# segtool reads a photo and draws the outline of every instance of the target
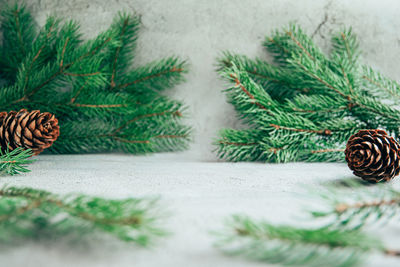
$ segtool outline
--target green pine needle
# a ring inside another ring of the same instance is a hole
[[[238,215],[232,216],[227,222],[224,228],[216,233],[218,239],[216,243],[217,247],[229,255],[241,255],[254,260],[283,265],[308,266],[351,266],[360,265],[368,253],[375,252],[390,256],[400,256],[400,251],[386,248],[380,240],[360,232],[360,227],[376,224],[397,221],[399,216],[400,198],[400,192],[387,184],[367,188],[362,183],[349,180],[340,183],[341,189],[329,186],[324,190],[310,190],[310,194],[315,196],[315,191],[317,191],[318,200],[312,199],[311,205],[319,205],[319,210],[311,209],[312,222],[325,226],[318,228],[301,228],[285,225],[274,225],[264,221],[257,221],[249,217]],[[326,207],[321,209],[321,204]]]
[[[55,114],[60,124],[60,135],[49,151],[57,153],[81,153],[123,151],[129,153],[143,153],[181,150],[186,148],[190,137],[191,128],[182,124],[182,120],[185,107],[179,102],[164,96],[162,92],[184,81],[184,75],[187,71],[187,62],[173,56],[141,66],[136,66],[133,61],[140,27],[140,17],[132,14],[118,13],[111,26],[92,40],[82,40],[78,23],[71,21],[66,21],[50,16],[37,34],[30,12],[24,6],[14,5],[2,9],[2,18],[0,26],[4,39],[0,47],[0,69],[6,84],[0,88],[0,109],[6,111],[23,109],[37,109]]]
[[[305,229],[288,226],[276,226],[263,221],[256,221],[250,218],[243,216],[233,216],[228,222],[225,229],[217,233],[218,239],[216,246],[229,255],[241,255],[247,258],[254,260],[283,265],[306,266],[355,266],[361,264],[365,251],[376,250],[380,251],[383,250],[382,244],[377,240],[356,231],[330,230],[326,228],[316,229]]]
[[[33,154],[31,150],[29,149],[25,150],[21,148],[17,148],[12,151],[11,152],[7,150],[4,152],[0,152],[0,173],[4,173],[6,174],[13,175],[21,173],[29,172],[30,170],[26,168],[26,165],[32,163],[36,160],[30,159],[31,158]]]
[[[306,161],[316,162],[323,161],[344,161],[343,151],[349,137],[360,129],[369,129],[382,128],[398,138],[400,131],[400,111],[395,105],[400,98],[400,85],[396,82],[360,63],[360,52],[357,39],[351,29],[342,31],[332,36],[332,49],[330,55],[326,55],[298,25],[291,25],[280,31],[276,31],[265,40],[264,45],[268,52],[273,55],[275,63],[271,64],[261,59],[251,59],[242,55],[237,55],[227,52],[223,53],[218,60],[218,72],[229,84],[225,91],[229,101],[235,108],[240,118],[249,125],[250,130],[235,130],[229,129],[221,131],[220,137],[216,144],[219,157],[235,161],[264,161],[273,162]]]
[[[372,225],[377,224],[381,225],[389,222],[393,220],[398,220],[400,212],[400,191],[395,189],[392,185],[382,184],[367,188],[357,183],[348,180],[345,184],[348,188],[340,190],[330,187],[325,190],[319,191],[319,198],[318,203],[324,203],[325,208],[318,208],[309,212],[314,217],[328,222],[328,227],[343,229],[358,229],[368,225]]]
[[[105,232],[121,240],[144,246],[151,244],[156,237],[164,235],[165,231],[159,227],[161,217],[157,199],[143,198],[132,198],[117,200],[112,200],[80,194],[73,194],[61,196],[44,191],[30,188],[22,188],[5,186],[0,191],[0,242],[13,242],[19,239],[32,238],[42,238],[72,234],[79,236],[94,232]]]

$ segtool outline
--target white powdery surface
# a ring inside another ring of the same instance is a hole
[[[209,162],[196,162],[183,154],[163,154],[147,156],[137,156],[113,154],[109,155],[98,154],[92,155],[41,155],[36,163],[31,166],[32,173],[11,177],[1,177],[1,184],[28,186],[62,194],[76,192],[112,198],[151,196],[161,196],[160,204],[165,207],[169,214],[165,219],[165,227],[173,234],[156,242],[152,248],[144,249],[121,242],[112,241],[105,243],[93,242],[83,248],[75,248],[65,244],[62,240],[49,243],[28,242],[20,246],[1,248],[0,257],[0,266],[47,267],[62,266],[87,267],[124,266],[149,267],[169,266],[173,267],[200,266],[232,267],[239,266],[262,266],[262,264],[224,255],[213,247],[214,237],[209,231],[218,230],[229,215],[239,213],[276,223],[287,223],[301,226],[309,222],[304,210],[314,198],[308,198],[305,194],[309,189],[316,190],[322,189],[333,182],[343,179],[353,179],[346,165],[337,163],[311,164],[300,163],[280,164]],[[374,230],[389,246],[395,247],[400,236],[398,228]],[[368,266],[400,266],[400,260],[373,254],[367,259]]]

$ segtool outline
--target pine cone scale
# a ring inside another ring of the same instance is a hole
[[[36,121],[34,120],[32,120],[27,127],[29,130],[34,131],[36,128]],[[27,126],[26,125],[26,122],[28,121],[25,121],[24,125],[22,120],[21,125],[23,127]]]
[[[385,131],[379,130],[361,130],[350,138],[347,144],[345,152],[347,162],[349,167],[355,175],[361,177],[361,178],[370,182],[377,182],[390,180],[399,174],[400,170],[399,144],[394,138],[389,136]]]
[[[32,141],[29,140],[25,138],[23,138],[23,144],[20,145],[23,146],[24,146],[28,148],[32,148],[33,144]]]

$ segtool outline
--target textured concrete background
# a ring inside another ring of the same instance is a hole
[[[94,243],[87,249],[69,247],[61,242],[48,244],[28,242],[21,246],[13,248],[1,246],[0,266],[23,267],[104,267],[108,266],[169,267],[208,267],[265,266],[260,264],[223,256],[212,247],[213,238],[207,232],[219,227],[226,216],[233,213],[244,213],[274,222],[302,223],[304,200],[297,195],[304,190],[304,186],[315,186],[317,191],[322,190],[328,184],[339,179],[348,179],[352,176],[345,164],[275,164],[198,162],[215,160],[211,144],[221,127],[239,127],[232,108],[227,104],[221,91],[224,87],[214,71],[215,58],[222,49],[253,56],[267,58],[260,45],[265,35],[275,28],[285,26],[291,21],[298,21],[328,52],[330,34],[346,25],[352,25],[355,32],[362,37],[360,41],[366,61],[396,79],[400,79],[398,63],[400,59],[400,4],[398,0],[363,1],[261,0],[173,0],[167,1],[143,0],[27,0],[39,24],[43,24],[48,13],[78,19],[87,37],[92,37],[109,25],[118,10],[135,11],[142,15],[143,24],[138,47],[137,64],[142,64],[161,57],[176,54],[188,59],[191,64],[191,70],[186,82],[170,92],[173,97],[184,100],[189,108],[189,122],[196,128],[195,141],[189,151],[175,154],[163,154],[139,157],[128,155],[85,155],[39,156],[39,161],[31,166],[32,173],[13,177],[1,177],[0,183],[40,188],[58,193],[81,192],[115,198],[148,195],[161,195],[163,204],[172,212],[165,226],[174,233],[151,250],[144,250],[125,244]],[[382,237],[389,247],[399,249],[400,228],[391,226],[373,228],[370,232]],[[399,259],[372,254],[365,266],[400,266]]]
[[[285,26],[290,22],[296,21],[305,28],[326,51],[328,51],[331,33],[339,30],[345,26],[352,26],[354,30],[361,38],[360,42],[366,61],[396,79],[400,79],[399,65],[400,59],[400,2],[396,0],[340,0],[336,1],[292,0],[173,0],[166,1],[153,0],[26,0],[33,10],[39,24],[43,24],[48,13],[75,19],[82,24],[82,29],[89,37],[108,27],[114,15],[121,10],[142,14],[143,24],[138,45],[137,65],[172,54],[187,58],[191,65],[191,70],[186,83],[181,85],[170,93],[176,98],[184,100],[188,107],[189,122],[195,127],[195,141],[189,154],[194,158],[206,160],[215,159],[215,154],[211,152],[213,148],[212,141],[222,127],[237,127],[237,122],[232,107],[226,103],[225,98],[221,91],[224,87],[224,82],[220,80],[214,70],[215,59],[223,49],[251,56],[267,57],[262,48],[261,44],[265,36],[275,29]]]
[[[220,230],[227,217],[232,214],[245,214],[257,219],[264,219],[274,223],[282,223],[300,226],[311,225],[315,226],[315,222],[311,222],[305,211],[318,204],[315,197],[308,197],[307,192],[326,190],[326,186],[344,179],[354,179],[345,164],[310,164],[298,163],[282,164],[199,162],[183,158],[181,154],[162,154],[138,157],[113,154],[115,155],[47,155],[39,156],[39,161],[31,166],[32,172],[28,174],[1,178],[1,183],[45,189],[57,193],[81,192],[112,198],[157,195],[161,196],[161,205],[167,209],[169,216],[164,219],[162,225],[173,234],[163,240],[159,240],[154,247],[148,250],[119,242],[90,242],[88,246],[83,245],[71,246],[63,239],[50,242],[26,242],[20,246],[12,247],[0,246],[0,266],[9,267],[239,267],[275,266],[225,256],[213,247],[214,237],[209,232]],[[382,238],[387,247],[400,250],[400,231],[397,220],[393,220],[392,225],[377,225],[369,229],[368,233]],[[400,267],[400,259],[370,253],[366,256],[364,267]],[[399,189],[398,181],[394,186]]]

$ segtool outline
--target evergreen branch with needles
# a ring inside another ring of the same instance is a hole
[[[47,238],[55,235],[60,236],[74,233],[79,236],[95,232],[103,232],[127,242],[132,242],[142,246],[152,244],[156,238],[167,233],[160,227],[162,214],[158,206],[158,200],[154,198],[131,198],[114,200],[80,194],[71,194],[63,196],[36,189],[20,187],[4,186],[0,191],[0,242],[13,242],[19,239],[34,238]]]
[[[28,172],[31,171],[25,166],[32,163],[36,160],[30,159],[33,155],[32,151],[28,149],[26,150],[25,150],[21,148],[18,148],[12,151],[7,150],[3,152],[1,150],[0,153],[0,173],[11,175]]]
[[[318,194],[325,207],[321,209],[316,209],[309,212],[314,218],[328,220],[328,227],[335,228],[358,229],[368,225],[380,224],[381,225],[387,223],[392,220],[399,219],[400,209],[400,191],[396,189],[391,185],[379,185],[369,188],[365,188],[354,182],[346,182],[347,188],[340,190],[334,188],[330,188],[323,190]]]
[[[217,240],[215,246],[228,255],[235,256],[242,256],[249,259],[268,263],[286,266],[338,266],[343,267],[360,265],[367,253],[373,251],[380,252],[384,254],[393,255],[393,251],[386,250],[379,240],[358,231],[350,230],[344,230],[323,228],[315,229],[300,228],[286,225],[277,225],[271,224],[265,221],[256,220],[246,216],[239,215],[235,215],[228,220],[224,228],[216,233]]]
[[[368,187],[361,183],[350,180],[340,183],[340,188],[330,185],[324,190],[311,190],[307,196],[312,195],[312,201],[309,206],[318,205],[319,209],[311,208],[312,227],[300,227],[289,225],[272,224],[266,221],[258,220],[242,215],[233,215],[227,220],[225,227],[215,233],[216,239],[215,245],[226,254],[233,256],[242,256],[249,259],[274,264],[300,266],[360,266],[371,252],[393,257],[400,257],[400,249],[387,248],[381,240],[360,229],[363,227],[397,221],[399,216],[400,198],[400,192],[388,184]]]
[[[400,84],[361,63],[361,53],[356,36],[351,29],[341,31],[332,36],[332,48],[330,54],[324,54],[308,34],[297,25],[291,25],[281,30],[276,31],[264,41],[265,48],[275,58],[273,63],[258,58],[254,60],[242,55],[225,52],[218,58],[218,73],[227,83],[226,93],[229,101],[235,108],[240,119],[247,123],[252,131],[252,135],[248,135],[249,129],[241,130],[228,129],[221,131],[219,140],[215,142],[219,157],[235,161],[260,161],[277,162],[300,161],[343,161],[344,157],[342,152],[349,137],[360,129],[374,129],[381,128],[397,137],[400,133],[400,110],[396,107],[400,93]]]
[[[188,70],[186,61],[174,56],[169,57],[136,67],[133,60],[141,23],[140,17],[134,14],[119,13],[114,19],[110,27],[91,40],[83,40],[77,22],[67,21],[50,16],[38,32],[30,12],[24,5],[15,4],[4,7],[1,12],[0,30],[4,38],[0,44],[0,72],[5,83],[0,88],[0,110],[7,111],[25,109],[53,113],[57,118],[61,129],[59,138],[48,151],[58,153],[81,153],[123,151],[129,153],[144,153],[181,150],[186,148],[190,137],[191,128],[183,124],[184,105],[178,101],[166,97],[161,92],[171,88],[184,81],[184,76]],[[165,112],[156,118],[146,117],[145,114],[157,114]],[[123,127],[118,136],[109,134]],[[76,138],[71,146],[71,136],[74,132]],[[138,117],[144,118],[137,121],[132,121]]]

